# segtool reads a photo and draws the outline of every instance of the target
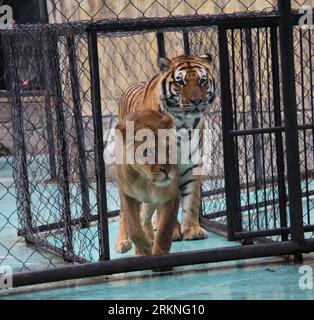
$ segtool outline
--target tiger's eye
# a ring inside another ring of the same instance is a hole
[[[180,86],[184,86],[185,83],[184,80],[180,79],[182,80],[176,80],[175,83]]]
[[[206,78],[202,78],[202,80],[201,78],[199,82],[200,84],[201,85],[205,85],[207,83],[207,79]]]

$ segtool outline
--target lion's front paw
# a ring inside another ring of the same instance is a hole
[[[178,241],[182,240],[182,236],[180,231],[180,227],[176,227],[174,230],[172,238],[172,241]]]
[[[199,226],[192,226],[194,227],[190,227],[183,232],[183,240],[193,240],[206,239],[208,236],[208,234],[206,230]]]
[[[115,247],[115,252],[120,253],[124,253],[128,251],[132,248],[132,244],[131,240],[127,239],[125,240],[120,240],[116,242]]]

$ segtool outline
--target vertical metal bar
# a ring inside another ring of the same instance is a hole
[[[13,159],[13,173],[17,192],[18,214],[19,222],[21,226],[20,234],[26,237],[27,242],[27,235],[33,233],[31,203],[31,198],[29,188],[29,184],[27,166],[27,158],[24,132],[23,117],[23,113],[20,92],[19,78],[18,76],[17,63],[16,59],[20,58],[16,52],[15,53],[14,42],[16,39],[10,36],[6,36],[2,43],[8,46],[3,46],[5,55],[9,65],[8,71],[10,79],[10,88],[12,107],[13,142],[14,146]]]
[[[62,95],[62,88],[60,70],[60,62],[58,48],[58,41],[55,35],[51,36],[52,44],[52,60],[54,72],[54,85],[55,91],[54,95],[55,103],[56,116],[57,126],[57,136],[59,148],[59,152],[61,167],[61,178],[62,200],[62,217],[64,224],[65,248],[69,253],[73,253],[73,244],[71,220],[70,194],[69,185],[69,171],[68,166],[69,162],[68,157],[68,147],[66,134],[65,130],[66,128],[66,124],[64,116],[64,111]]]
[[[247,141],[248,137],[246,134],[243,138],[244,142],[244,150],[245,158],[244,163],[245,169],[246,191],[246,201],[248,208],[247,213],[248,211],[248,222],[249,230],[253,229],[252,228],[252,218],[250,200],[250,184],[251,182],[249,176],[249,162],[248,157],[249,159],[249,152],[248,143]],[[241,87],[242,101],[245,101],[245,89],[246,81],[245,77],[244,56],[244,48],[243,29],[240,29],[240,45],[241,75]],[[247,128],[246,106],[243,102],[242,105],[243,126],[243,130]],[[239,79],[235,79],[236,82]],[[253,213],[254,215],[254,210]]]
[[[251,29],[244,29],[246,46],[247,64],[248,80],[249,88],[249,94],[251,102],[251,112],[252,128],[258,128],[259,125],[257,116],[258,112],[257,106],[256,91],[256,85],[254,63],[254,57],[252,41],[252,34]],[[258,136],[253,135],[254,153],[254,157],[255,161],[256,175],[255,177],[258,188],[261,183],[263,174],[262,171],[261,143],[259,134]]]
[[[95,162],[97,188],[98,218],[99,216],[98,226],[100,250],[100,260],[109,260],[110,258],[109,242],[108,223],[108,216],[106,192],[106,182],[105,167],[103,155],[104,148],[103,139],[103,125],[102,121],[101,98],[100,87],[99,66],[97,42],[97,33],[93,30],[88,30],[88,47],[90,71],[91,93],[92,108],[94,129]]]
[[[293,41],[293,29],[291,7],[291,0],[278,0],[278,5],[280,16],[279,30],[280,34],[281,62],[282,82],[282,88],[285,120],[284,123],[285,124],[286,150],[288,182],[288,190],[290,217],[291,239],[297,243],[302,244],[304,240],[303,217],[302,210],[301,189],[300,166],[299,151],[296,102],[295,73],[294,64]]]
[[[184,54],[188,56],[189,54],[190,56],[190,48],[189,37],[189,33],[186,31],[184,31],[183,34],[183,38],[184,50]]]
[[[239,182],[238,180],[235,159],[235,149],[234,140],[230,133],[233,129],[233,117],[232,102],[230,86],[229,61],[227,38],[226,28],[219,26],[218,31],[219,56],[221,96],[222,119],[223,141],[224,163],[225,183],[226,205],[228,224],[228,240],[234,240],[234,232],[242,230],[241,221],[241,212],[239,200]]]
[[[254,63],[254,57],[252,41],[252,33],[251,29],[244,29],[246,49],[247,61],[248,84],[249,86],[248,90],[250,98],[251,104],[251,109],[250,107],[251,114],[252,128],[258,128],[258,120],[257,115],[258,111],[257,108],[255,76]],[[260,135],[252,135],[253,143],[253,148],[254,170],[254,179],[256,206],[256,219],[257,229],[259,229],[259,192],[260,186],[262,179],[262,169],[261,146]]]
[[[50,179],[54,180],[57,179],[56,164],[55,151],[54,134],[53,123],[53,119],[51,107],[50,95],[50,91],[46,89],[44,96],[46,122],[47,139],[48,147],[49,160],[50,172]]]
[[[271,49],[270,40],[270,29],[265,27],[266,41],[267,44],[266,49],[266,59],[267,81],[267,95],[268,107],[267,105],[268,113],[268,126],[271,127],[274,125],[272,115],[275,112],[271,108],[273,99],[271,93],[271,73],[270,64],[271,58],[270,53]],[[274,154],[273,137],[273,133],[269,133],[270,157],[270,163],[269,163],[271,174],[271,184],[272,206],[272,219],[274,222],[273,228],[277,228],[277,219],[276,200],[275,189],[274,166]],[[267,150],[266,153],[267,156]],[[269,175],[269,170],[268,173]]]
[[[262,67],[261,63],[262,57],[261,47],[260,34],[260,29],[257,29],[257,50],[258,72],[258,78],[259,96],[260,122],[260,126],[262,130],[264,126],[264,113],[263,92],[263,85],[264,81],[262,79]],[[262,163],[262,178],[263,182],[262,186],[263,192],[263,202],[267,202],[266,176],[265,159],[265,148],[264,150],[265,142],[264,135],[262,132],[261,137],[261,155],[263,160]],[[268,229],[268,208],[265,204],[264,209],[264,214],[265,228]]]
[[[310,104],[311,110],[311,115],[312,123],[314,123],[314,103],[313,98],[314,100],[313,89],[313,73],[310,71],[313,70],[313,62],[312,60],[313,56],[312,39],[311,34],[312,30],[310,28],[308,31],[308,35],[309,49],[308,47],[309,57],[310,83],[310,94],[311,100]],[[314,129],[312,129],[312,149],[314,149]],[[313,161],[312,165],[314,166],[314,151],[312,151],[312,161]],[[310,214],[309,217],[310,219]]]
[[[164,37],[164,33],[160,32],[157,32],[157,40],[158,52],[158,56],[161,57],[166,57],[165,44]]]
[[[82,107],[80,99],[80,95],[79,91],[80,87],[78,76],[76,58],[75,45],[74,36],[67,36],[67,46],[69,57],[69,63],[71,79],[71,83],[73,106],[75,127],[76,133],[76,138],[78,149],[79,165],[80,185],[82,205],[83,218],[85,218],[85,222],[83,222],[83,226],[88,226],[90,219],[90,207],[89,188],[89,184],[87,176],[86,154],[85,149],[84,133],[84,129],[82,117]]]
[[[305,65],[304,67],[303,44],[303,31],[300,27],[299,33],[300,39],[299,41],[300,45],[299,57],[300,55],[300,63],[301,85],[301,92],[302,100],[301,98],[302,110],[302,116],[303,124],[306,124],[306,117],[305,96],[305,86],[304,71]],[[304,165],[304,172],[302,175],[305,179],[305,184],[306,194],[308,195],[309,193],[309,183],[307,157],[308,154],[307,149],[307,130],[303,129],[303,143]],[[309,196],[307,196],[306,199],[307,210],[306,212],[308,224],[310,224],[310,215],[311,211],[310,200]],[[312,72],[312,70],[309,71]]]

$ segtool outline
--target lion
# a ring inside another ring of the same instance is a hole
[[[119,235],[118,239],[115,245],[115,251],[121,253],[125,252],[131,249],[133,241],[136,256],[157,255],[169,253],[174,229],[177,217],[180,199],[178,184],[178,174],[177,165],[170,163],[168,153],[164,164],[158,164],[158,154],[159,148],[165,148],[167,154],[169,151],[169,139],[161,140],[158,135],[158,129],[172,129],[173,125],[171,117],[150,109],[143,109],[128,114],[119,122],[116,128],[121,134],[117,142],[115,150],[116,156],[121,156],[121,150],[123,153],[121,162],[115,165],[117,181],[120,195],[120,208]],[[135,136],[141,129],[149,129],[153,134],[153,143],[145,141],[145,146],[148,146],[143,151],[144,156],[154,160],[143,162],[134,157],[134,163],[127,161],[129,154],[140,148],[144,143],[135,140],[132,151],[127,142],[126,131],[128,122],[134,123],[134,132]],[[151,215],[141,214],[141,211],[146,212],[148,207],[153,214],[156,208],[158,217],[158,226],[155,235],[151,223]]]

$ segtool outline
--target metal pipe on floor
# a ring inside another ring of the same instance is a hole
[[[168,267],[189,265],[236,260],[285,255],[314,250],[314,239],[304,240],[304,244],[301,248],[296,242],[290,241],[276,243],[258,244],[243,246],[237,246],[213,249],[180,252],[157,256],[133,257],[90,263],[79,265],[74,265],[52,269],[46,269],[29,272],[22,272],[13,274],[13,286],[15,287],[66,280],[75,279],[128,272],[147,270],[157,268],[168,268]]]

